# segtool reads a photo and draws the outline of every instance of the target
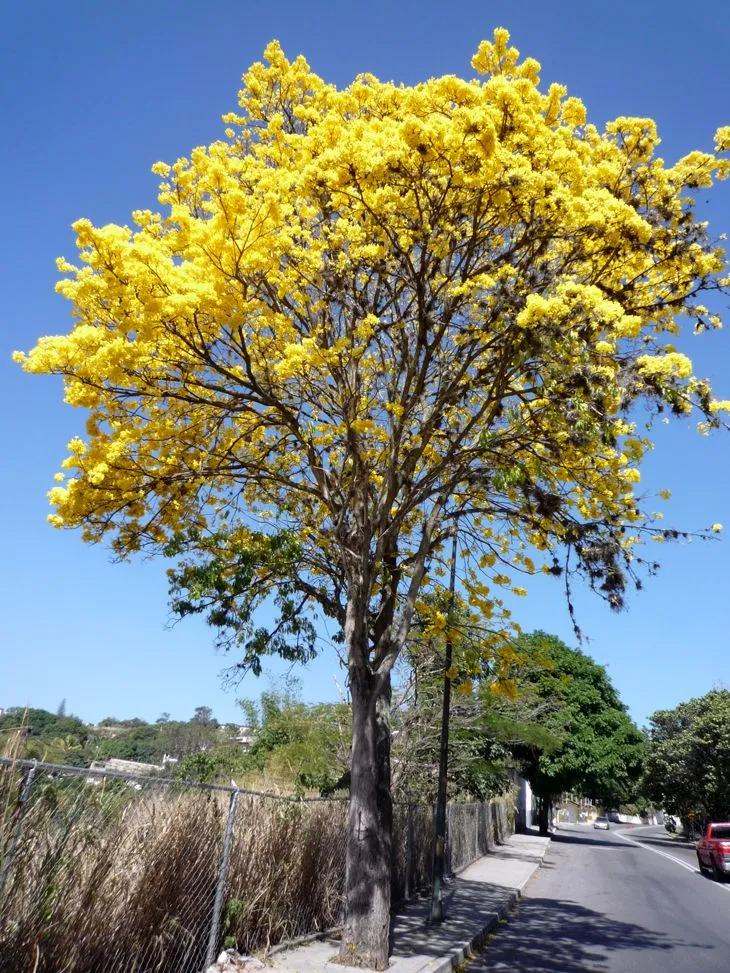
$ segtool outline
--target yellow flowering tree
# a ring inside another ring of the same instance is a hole
[[[122,557],[142,550],[183,554],[176,585],[182,611],[208,608],[214,623],[245,627],[244,658],[252,665],[269,644],[295,658],[307,657],[313,630],[302,621],[314,607],[335,620],[344,640],[353,710],[352,772],[343,959],[381,969],[387,966],[390,856],[389,738],[387,716],[391,672],[407,637],[419,592],[437,581],[445,538],[457,523],[463,551],[460,585],[471,606],[502,628],[497,593],[518,571],[578,569],[618,607],[639,537],[652,529],[634,493],[648,439],[635,425],[635,402],[683,415],[698,407],[706,428],[718,424],[724,408],[670,341],[684,317],[700,330],[720,323],[700,302],[702,293],[725,286],[723,253],[695,216],[690,192],[728,174],[728,161],[697,150],[670,167],[654,155],[658,137],[650,119],[618,118],[600,133],[561,85],[539,88],[539,64],[508,46],[509,34],[500,28],[473,58],[476,81],[447,76],[404,88],[363,74],[342,91],[316,77],[302,57],[290,63],[275,42],[243,78],[238,111],[225,117],[225,138],[153,171],[162,177],[159,212],[135,211],[133,227],[76,222],[80,266],[62,260],[59,290],[74,306],[74,327],[69,335],[42,338],[22,362],[28,372],[63,375],[67,403],[88,410],[87,436],[73,440],[51,498],[55,526],[80,527],[87,542],[109,541]],[[280,599],[279,628],[266,634],[253,626],[252,610],[274,592]],[[717,133],[716,152],[730,146],[728,127]]]

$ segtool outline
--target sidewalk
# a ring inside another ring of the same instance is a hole
[[[419,901],[408,905],[394,917],[390,973],[442,973],[456,968],[472,949],[480,945],[514,905],[529,880],[540,865],[547,851],[550,839],[529,834],[511,836],[504,845],[473,863],[444,888],[444,922],[437,924],[429,924],[430,902]],[[354,968],[331,963],[339,947],[338,939],[324,939],[276,954],[267,960],[266,968],[277,973],[346,973]]]

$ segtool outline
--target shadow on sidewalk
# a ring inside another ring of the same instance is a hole
[[[714,947],[667,936],[632,924],[614,920],[575,903],[554,899],[531,898],[522,900],[514,917],[500,931],[498,936],[469,967],[469,973],[484,971],[491,973],[587,973],[600,973],[607,970],[611,954],[621,950],[638,951],[642,950],[662,952],[679,948],[710,949]],[[657,956],[636,969],[658,969],[661,965],[661,958]],[[697,959],[696,955],[688,958],[688,970]]]
[[[444,893],[444,909],[445,919],[439,923],[430,923],[430,900],[411,903],[395,916],[391,924],[391,959],[409,956],[415,953],[428,956],[441,956],[471,940],[486,923],[487,919],[503,906],[507,890],[501,886],[475,881],[457,881]]]

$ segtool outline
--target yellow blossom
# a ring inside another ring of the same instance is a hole
[[[219,567],[221,575],[208,591],[195,571],[194,597],[217,599],[232,591],[265,612],[299,586],[302,611],[320,611],[347,635],[350,672],[388,674],[411,628],[413,596],[444,594],[451,529],[460,529],[459,587],[468,611],[494,622],[495,639],[509,640],[508,612],[493,593],[536,569],[526,552],[545,551],[544,571],[559,573],[563,548],[580,542],[583,557],[607,550],[626,566],[652,518],[634,493],[650,443],[627,416],[700,412],[703,432],[718,427],[729,404],[696,377],[676,335],[688,319],[701,327],[720,324],[700,300],[728,280],[725,254],[693,209],[692,190],[728,176],[728,160],[694,150],[672,165],[658,156],[659,135],[652,119],[618,116],[601,131],[586,122],[586,108],[559,83],[541,85],[537,60],[522,58],[499,27],[471,61],[477,77],[438,76],[414,85],[396,85],[365,74],[339,89],[273,42],[243,76],[237,110],[226,114],[221,138],[171,163],[157,162],[159,211],[131,206],[129,226],[75,221],[78,257],[59,260],[59,291],[73,311],[69,333],[39,338],[33,350],[12,356],[27,373],[62,377],[66,403],[83,411],[86,434],[72,439],[50,494],[53,526],[80,528],[84,541],[109,542],[122,558],[146,550]],[[440,642],[460,636],[447,611],[419,607],[423,634]],[[729,127],[717,131],[718,152],[730,146]],[[252,618],[226,606],[212,618]],[[243,652],[262,642],[234,632]],[[255,583],[241,585],[240,565],[250,565]]]

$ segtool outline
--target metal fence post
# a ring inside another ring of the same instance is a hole
[[[407,807],[407,827],[406,850],[405,875],[405,897],[407,901],[411,898],[413,890],[413,855],[414,833],[413,810],[413,805],[409,799]]]
[[[480,824],[479,805],[475,803],[474,807],[475,817],[475,849],[474,862],[480,857],[479,852],[479,828]]]
[[[0,897],[2,896],[13,859],[17,842],[20,836],[22,822],[26,809],[27,800],[36,772],[36,762],[27,772],[24,780],[19,799],[16,823],[3,863],[2,870],[0,873]]]
[[[450,803],[447,807],[446,842],[446,875],[453,875],[453,840],[452,817],[453,807]]]
[[[223,900],[231,850],[238,795],[239,791],[235,789],[231,794],[218,879],[213,908],[213,913],[205,963],[206,968],[215,963],[221,924]]]

